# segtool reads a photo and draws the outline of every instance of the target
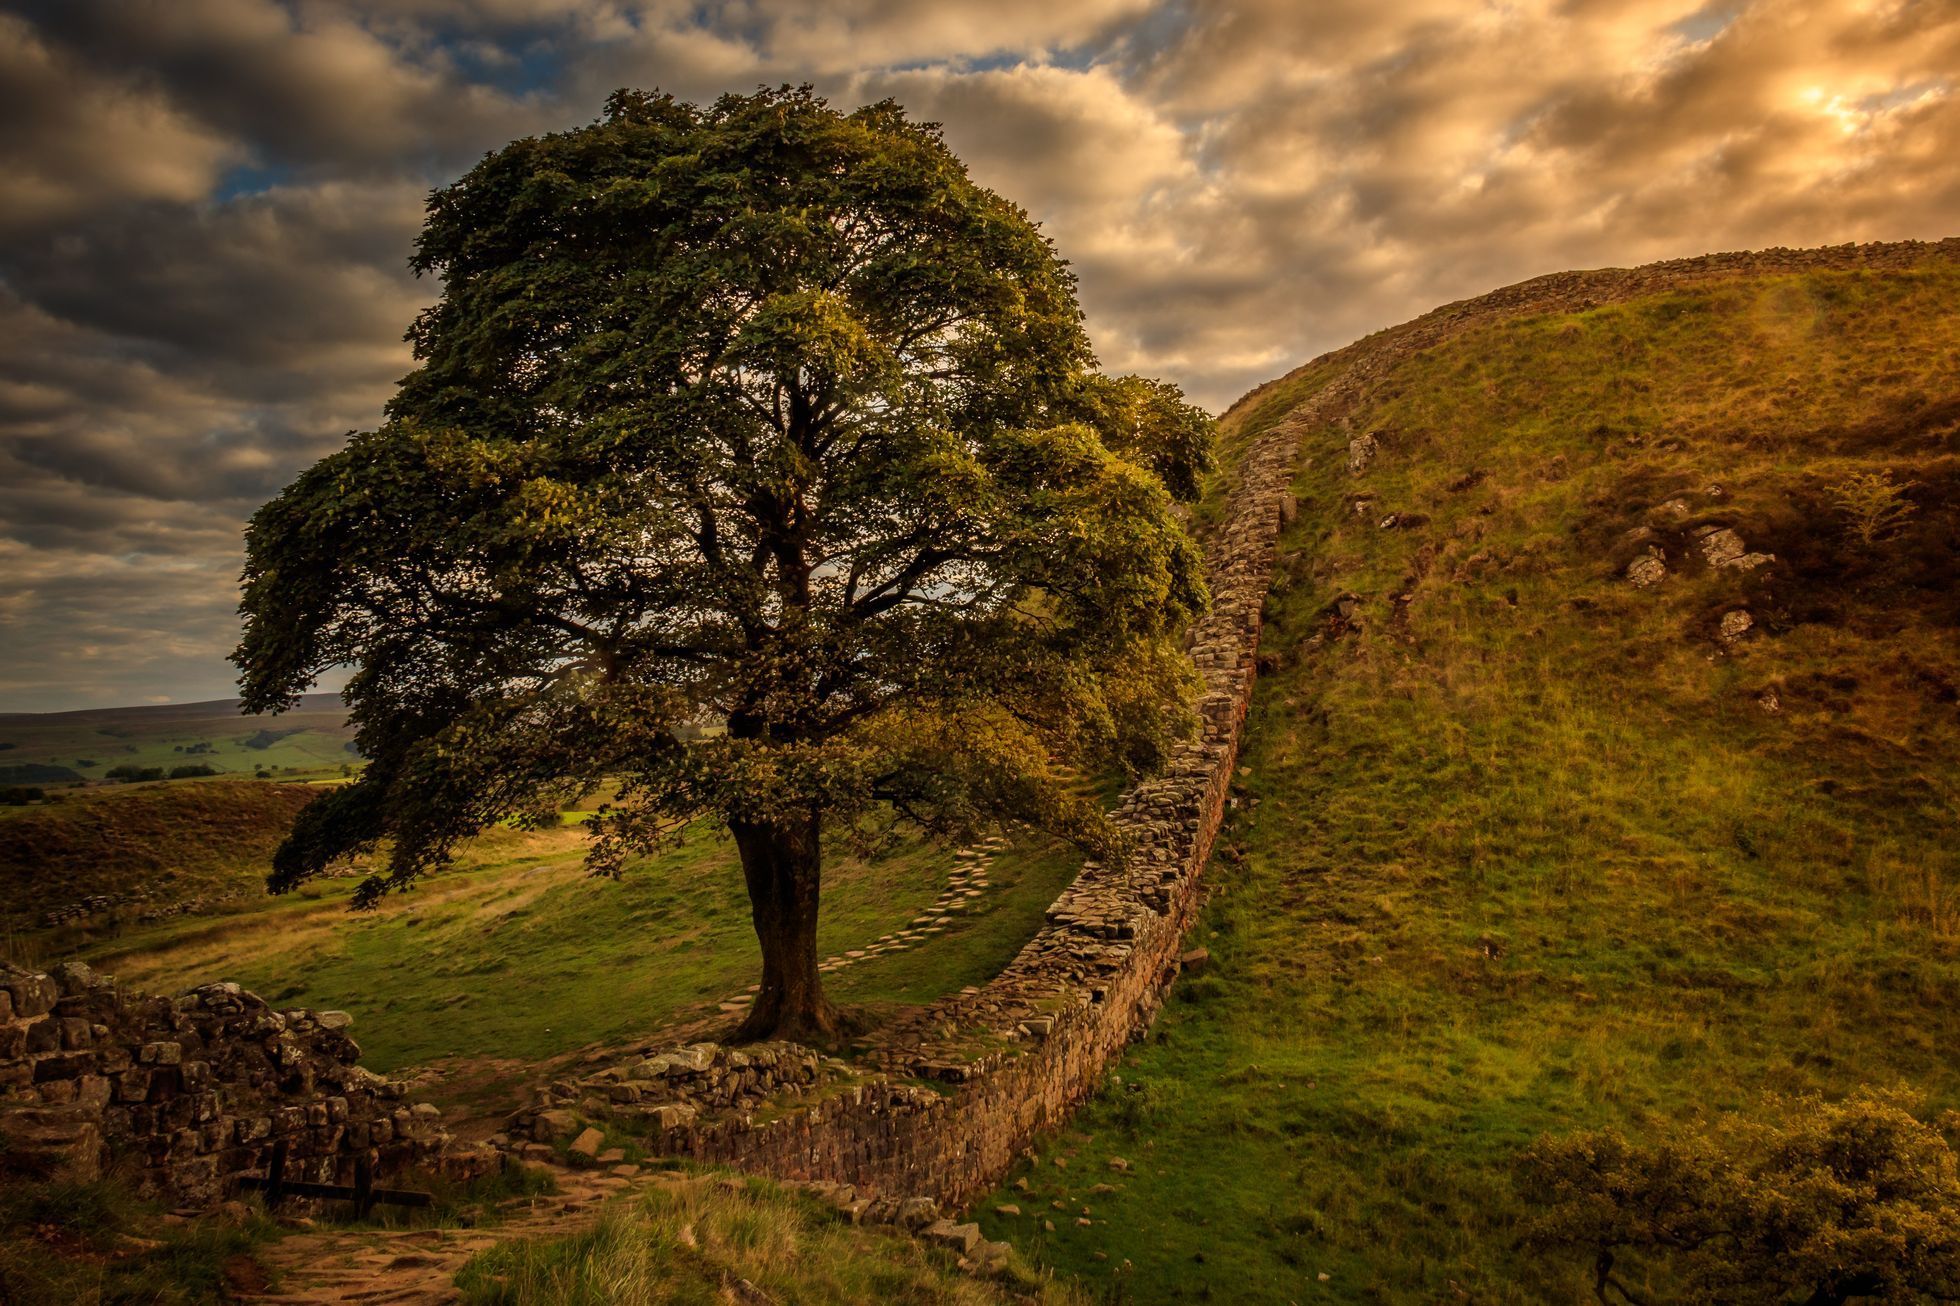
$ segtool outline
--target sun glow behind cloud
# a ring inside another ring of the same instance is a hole
[[[240,524],[255,505],[353,428],[369,425],[409,360],[400,333],[433,292],[404,269],[426,191],[510,137],[587,121],[616,85],[659,86],[690,98],[808,79],[841,104],[892,96],[944,127],[977,176],[1029,207],[1076,266],[1093,335],[1108,367],[1168,376],[1214,407],[1311,355],[1440,303],[1540,272],[1754,246],[1944,236],[1960,230],[1960,5],[1848,0],[1637,0],[1607,5],[1548,0],[1169,0],[748,1],[702,5],[662,0],[189,0],[137,7],[111,0],[0,0],[0,91],[8,111],[0,221],[0,707],[31,709],[227,693]]]

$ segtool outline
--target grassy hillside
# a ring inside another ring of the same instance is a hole
[[[560,830],[491,829],[465,845],[453,867],[368,914],[346,910],[357,876],[316,881],[278,899],[263,893],[272,852],[314,787],[224,778],[64,790],[55,800],[0,815],[0,956],[35,965],[77,956],[139,989],[170,993],[216,979],[241,982],[276,1003],[350,1011],[370,1069],[427,1073],[422,1096],[500,1116],[561,1057],[684,1024],[699,1035],[719,1032],[761,969],[739,867],[725,835],[701,829],[672,850],[632,862],[618,881],[591,878],[582,864],[586,844],[573,812]],[[1045,909],[1079,868],[1079,854],[1031,836],[989,858],[983,893],[937,908],[964,859],[916,840],[873,860],[829,850],[819,944],[826,956],[873,950],[829,977],[831,992],[875,1021],[993,977],[1041,922]],[[152,750],[205,729],[210,713],[138,708]],[[47,911],[100,896],[113,905],[50,928]],[[901,948],[880,944],[925,916],[940,918]],[[320,709],[320,739],[340,728],[340,714]],[[150,714],[175,711],[169,732]],[[97,722],[114,714],[68,714]]]
[[[100,779],[115,766],[168,767],[206,764],[221,772],[250,775],[263,768],[286,774],[334,774],[359,760],[352,747],[353,733],[337,695],[311,693],[292,711],[276,716],[240,716],[235,700],[38,714],[0,714],[0,783],[40,784],[63,777],[40,773],[38,768],[56,768],[83,779]]]
[[[46,910],[99,895],[115,899],[126,916],[196,902],[213,909],[261,895],[271,853],[298,810],[318,791],[307,786],[219,779],[87,790],[67,794],[59,802],[14,810],[0,824],[0,933],[23,934],[37,928]]]
[[[1289,416],[1301,423],[1300,515],[1284,541],[1235,817],[1210,873],[1216,893],[1193,940],[1212,949],[1209,973],[1181,981],[1155,1031],[1084,1115],[981,1211],[987,1232],[1127,1300],[1506,1302],[1591,1299],[1584,1267],[1521,1253],[1514,1160],[1534,1137],[1611,1124],[1640,1139],[1698,1113],[1755,1113],[1768,1092],[1840,1095],[1867,1084],[1918,1088],[1933,1109],[1960,1104],[1960,576],[1960,265],[1932,258],[1911,272],[1837,271],[1713,280],[1612,305],[1491,320],[1405,357],[1354,350],[1265,388],[1228,420],[1230,448]],[[1839,497],[1862,477],[1899,511],[1867,541]],[[1299,408],[1370,356],[1337,403]],[[1372,436],[1377,451],[1357,475],[1349,442]],[[1774,561],[1721,567],[1733,544]]]
[[[653,1186],[615,1205],[597,1225],[563,1237],[503,1242],[479,1254],[455,1277],[463,1301],[474,1306],[570,1306],[574,1303],[653,1302],[673,1303],[792,1302],[804,1306],[916,1303],[920,1306],[984,1306],[1012,1302],[1033,1306],[1086,1306],[1089,1298],[1010,1263],[998,1279],[970,1276],[954,1268],[956,1256],[888,1226],[855,1226],[811,1199],[797,1197],[764,1182],[703,1174]]]

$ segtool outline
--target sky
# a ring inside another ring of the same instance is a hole
[[[0,0],[0,711],[38,711],[229,696],[242,523],[305,466],[368,426],[411,363],[402,333],[436,289],[405,266],[427,194],[509,139],[590,122],[614,87],[660,88],[694,100],[806,80],[842,108],[891,96],[943,130],[978,179],[1029,208],[1071,263],[1103,366],[1172,379],[1215,412],[1257,382],[1427,308],[1541,273],[1734,249],[1960,235],[1960,0],[1516,0],[727,0]]]

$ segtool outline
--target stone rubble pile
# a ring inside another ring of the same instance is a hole
[[[637,1121],[642,1131],[678,1129],[687,1126],[705,1111],[751,1113],[769,1102],[811,1096],[852,1074],[848,1064],[792,1043],[761,1043],[734,1048],[704,1042],[643,1054],[581,1078],[556,1081],[536,1092],[532,1103],[509,1117],[503,1141],[524,1153],[523,1140],[544,1145],[567,1134],[580,1117],[573,1112]]]
[[[361,1069],[345,1013],[277,1009],[235,984],[206,984],[176,999],[131,993],[79,963],[64,963],[43,974],[0,962],[0,1155],[15,1172],[75,1178],[94,1178],[112,1158],[133,1166],[136,1188],[196,1206],[222,1200],[237,1177],[262,1173],[274,1146],[285,1145],[287,1178],[349,1184],[357,1158],[384,1172],[437,1159],[448,1141],[435,1107],[405,1102],[402,1087]]]

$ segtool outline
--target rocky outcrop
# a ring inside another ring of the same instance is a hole
[[[137,1189],[196,1206],[220,1200],[240,1175],[261,1173],[275,1148],[283,1148],[287,1179],[349,1184],[359,1159],[384,1172],[436,1158],[447,1142],[435,1107],[406,1103],[402,1087],[362,1070],[342,1013],[278,1010],[235,984],[206,985],[173,999],[129,993],[80,964],[66,963],[43,974],[0,963],[0,1157],[13,1172],[90,1179],[113,1160],[129,1171]]]

